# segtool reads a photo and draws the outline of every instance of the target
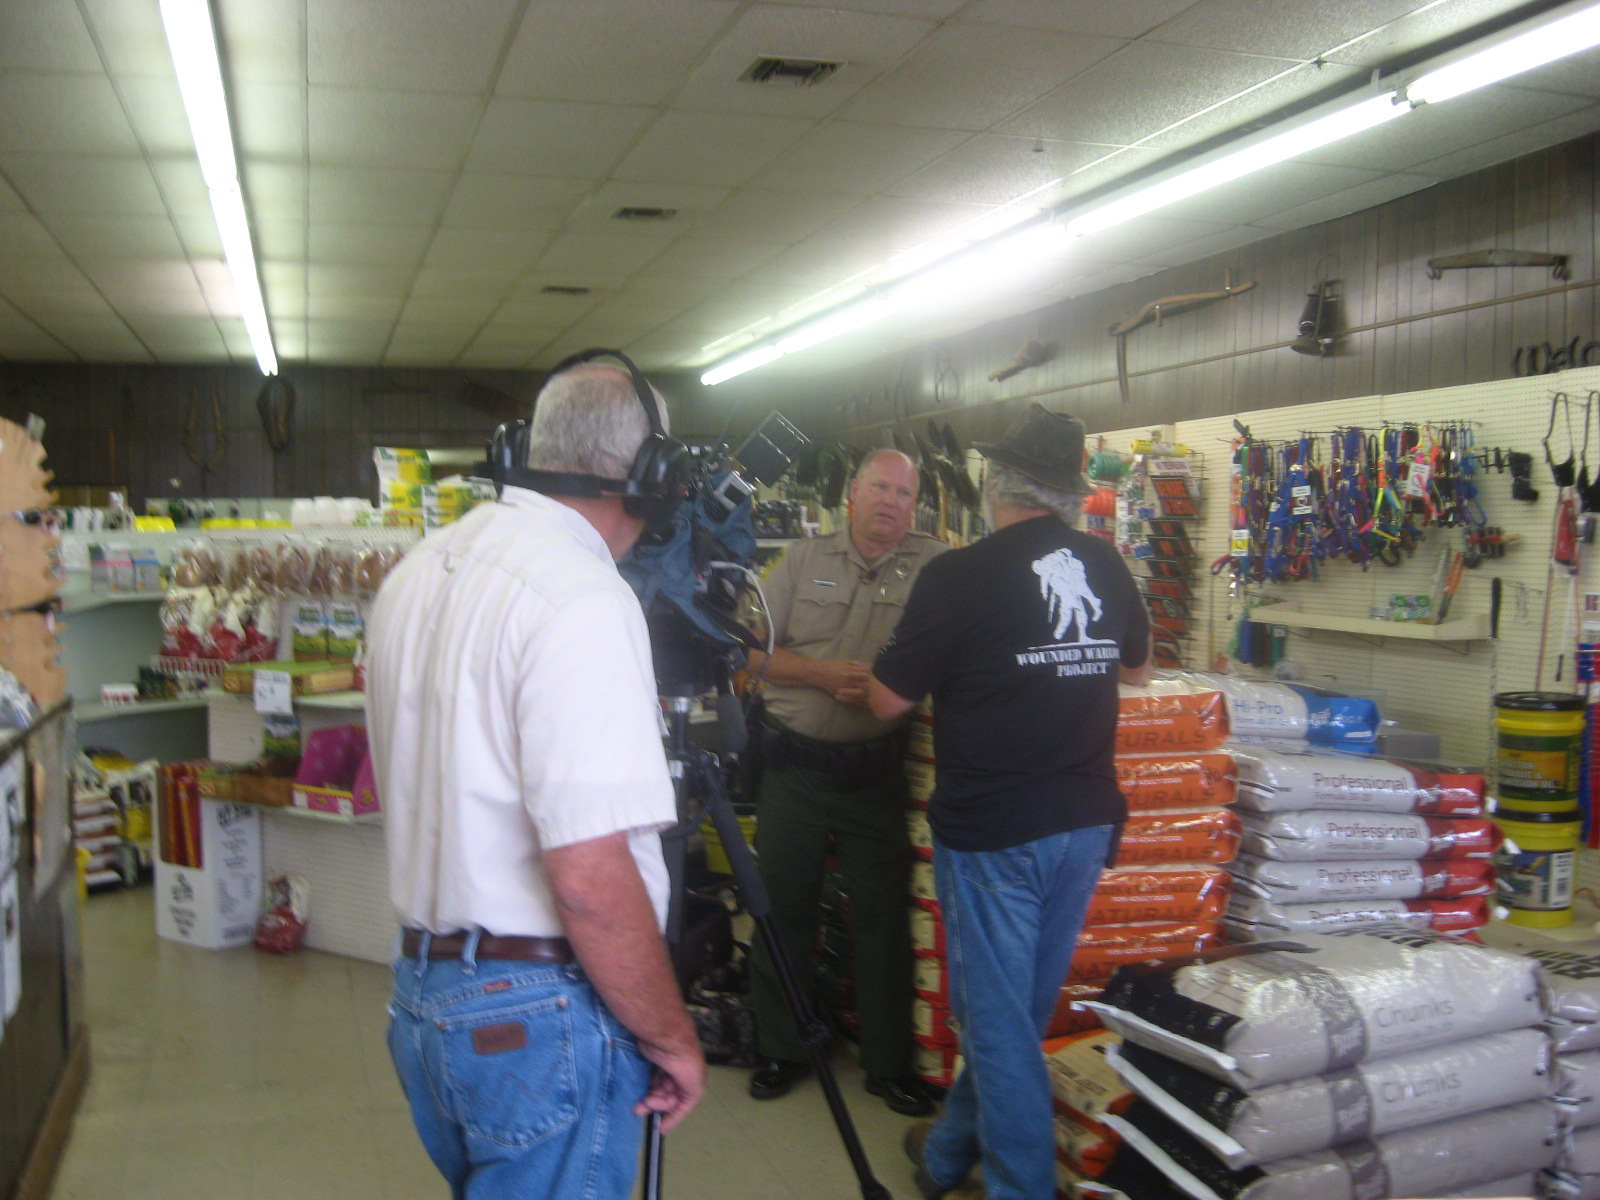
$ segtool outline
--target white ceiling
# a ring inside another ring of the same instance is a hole
[[[586,345],[620,345],[651,370],[701,365],[708,344],[1006,205],[1053,205],[1326,90],[1359,86],[1372,71],[1522,8],[1515,0],[646,0],[215,0],[246,191],[278,354],[285,363],[541,368]],[[0,5],[0,359],[28,361],[250,362],[154,0],[10,0]],[[1387,126],[1097,237],[975,310],[934,313],[897,332],[833,343],[788,360],[794,370],[900,339],[952,332],[1372,205],[1600,127],[1600,52],[1592,52]],[[738,82],[758,54],[844,60],[834,77],[809,89]],[[622,204],[677,208],[664,224],[623,223],[610,215]],[[544,294],[550,285],[591,289],[582,297]]]

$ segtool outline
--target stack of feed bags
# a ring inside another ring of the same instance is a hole
[[[1105,1125],[1104,1118],[1124,1111],[1135,1099],[1131,1090],[1122,1080],[1107,1056],[1107,1048],[1120,1044],[1121,1037],[1102,1028],[1046,1040],[1043,1047],[1050,1076],[1057,1146],[1059,1193],[1076,1197],[1080,1184],[1101,1174],[1113,1157],[1121,1139]]]
[[[936,781],[931,706],[926,700],[911,715],[904,768],[907,785],[907,822],[912,849],[917,861],[913,864],[909,915],[915,959],[913,1017],[917,1072],[924,1080],[941,1088],[951,1084],[959,1057],[955,1033],[949,1022],[949,1002],[944,931],[935,885],[932,858],[933,837],[926,813]]]
[[[1115,770],[1130,812],[1111,868],[1103,872],[1089,908],[1050,1034],[1059,1035],[1098,1024],[1091,1012],[1074,1006],[1101,993],[1113,972],[1122,965],[1194,954],[1223,941],[1222,923],[1232,882],[1223,865],[1236,855],[1240,833],[1239,819],[1227,806],[1235,794],[1235,769],[1231,756],[1222,748],[1228,737],[1227,702],[1220,692],[1181,680],[1161,680],[1145,688],[1120,688]]]
[[[1122,969],[1094,1008],[1125,1043],[1108,1054],[1138,1100],[1102,1120],[1124,1140],[1095,1182],[1102,1192],[1146,1200],[1180,1195],[1196,1200],[1382,1200],[1386,1197],[1439,1197],[1495,1181],[1499,1195],[1531,1196],[1536,1174],[1557,1164],[1562,1119],[1551,1099],[1552,1073],[1536,964],[1531,958],[1397,923],[1211,951],[1198,961]]]
[[[1443,932],[1464,932],[1487,924],[1494,874],[1490,859],[1500,840],[1496,827],[1484,815],[1484,778],[1479,772],[1320,751],[1310,745],[1293,750],[1234,744],[1239,789],[1234,804],[1243,825],[1242,852],[1231,869],[1237,881],[1228,914],[1230,940],[1253,941],[1393,920]]]
[[[1542,949],[1525,952],[1538,963],[1547,1016],[1545,1027],[1555,1052],[1555,1090],[1566,1133],[1561,1158],[1542,1180],[1542,1194],[1560,1200],[1600,1200],[1600,955],[1555,949]]]

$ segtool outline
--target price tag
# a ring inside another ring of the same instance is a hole
[[[264,715],[293,715],[291,676],[287,672],[258,670],[253,673],[253,692],[254,706],[257,712]]]
[[[1407,497],[1422,497],[1427,494],[1431,480],[1432,469],[1431,464],[1427,459],[1421,457],[1412,460],[1403,491]]]
[[[1251,549],[1251,542],[1250,531],[1246,528],[1232,530],[1230,541],[1230,556],[1244,558],[1249,557]]]
[[[1291,487],[1292,504],[1290,513],[1295,516],[1309,515],[1313,512],[1312,489],[1308,484]]]

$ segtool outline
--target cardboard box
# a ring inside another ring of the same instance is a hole
[[[287,807],[294,803],[293,792],[293,781],[286,777],[275,777],[249,773],[241,773],[235,776],[236,797],[239,802],[264,807]]]
[[[229,693],[251,696],[254,691],[254,672],[258,670],[283,672],[290,675],[292,691],[295,696],[304,696],[351,690],[355,682],[354,668],[347,664],[333,664],[325,661],[311,662],[280,661],[232,664],[225,669],[222,676],[222,688]]]
[[[196,772],[196,785],[200,796],[207,799],[222,800],[233,800],[237,798],[237,767],[231,764],[221,763],[209,763],[198,768]]]
[[[178,866],[157,856],[155,888],[157,934],[163,938],[207,949],[221,949],[250,943],[260,910],[262,882],[260,816],[255,808],[235,802],[200,800],[201,867]],[[165,845],[165,840],[158,836],[157,845]]]
[[[337,789],[294,784],[292,790],[292,802],[294,807],[346,818],[370,815],[379,811],[379,804],[375,793],[370,789],[364,789],[359,793]]]

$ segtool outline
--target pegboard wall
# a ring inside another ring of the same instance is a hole
[[[1513,501],[1510,473],[1481,472],[1476,480],[1488,524],[1520,537],[1499,557],[1465,572],[1449,613],[1452,618],[1489,612],[1493,577],[1504,580],[1498,639],[1455,642],[1430,642],[1291,628],[1287,655],[1305,682],[1375,697],[1386,720],[1441,735],[1445,756],[1462,764],[1492,766],[1494,758],[1493,694],[1532,689],[1578,691],[1574,661],[1586,592],[1600,592],[1600,541],[1581,546],[1578,574],[1550,565],[1558,493],[1542,449],[1555,392],[1566,392],[1580,413],[1591,389],[1600,392],[1600,368],[1581,368],[1558,374],[1409,393],[1373,396],[1237,414],[1256,438],[1277,442],[1354,425],[1369,430],[1406,423],[1474,422],[1477,446],[1519,450],[1533,455],[1537,502]],[[1206,670],[1226,650],[1243,604],[1227,570],[1211,575],[1210,565],[1228,552],[1232,520],[1228,475],[1234,416],[1180,422],[1174,427],[1176,440],[1204,453],[1207,463],[1196,549],[1198,554],[1186,665]],[[1460,530],[1431,528],[1412,557],[1393,568],[1374,562],[1365,569],[1342,559],[1323,562],[1318,580],[1247,586],[1245,594],[1299,603],[1302,610],[1363,619],[1393,594],[1430,594],[1443,552],[1462,549]],[[1125,450],[1133,438],[1150,436],[1149,428],[1112,430],[1102,435],[1107,450]],[[1589,444],[1589,476],[1600,474],[1600,433]],[[1560,419],[1551,445],[1561,460],[1569,443]],[[1575,455],[1582,454],[1583,434],[1574,415]],[[1230,668],[1245,674],[1267,674],[1233,663]]]

